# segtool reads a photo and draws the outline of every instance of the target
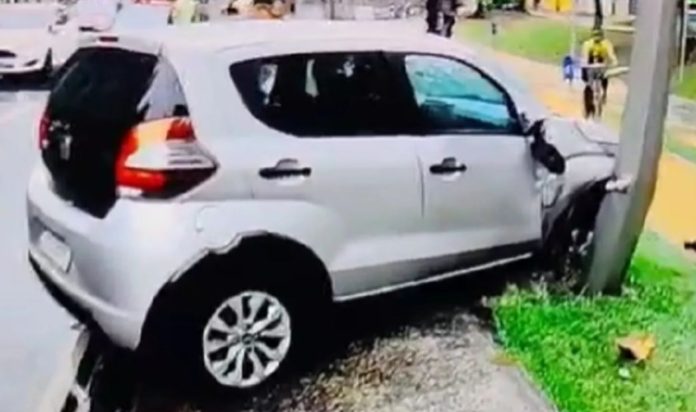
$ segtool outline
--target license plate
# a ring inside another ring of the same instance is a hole
[[[67,273],[71,262],[71,252],[68,246],[49,231],[44,231],[41,235],[38,242],[39,249],[63,272]]]

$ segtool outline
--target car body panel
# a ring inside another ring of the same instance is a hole
[[[295,241],[315,253],[330,275],[335,300],[344,300],[406,287],[528,257],[541,243],[542,218],[547,223],[578,188],[610,175],[614,162],[600,143],[590,140],[591,128],[569,120],[550,118],[546,135],[569,161],[558,199],[542,211],[539,179],[524,136],[439,136],[428,142],[423,136],[300,139],[269,128],[250,113],[230,77],[229,67],[232,63],[265,56],[308,52],[359,51],[427,52],[469,61],[498,81],[507,90],[518,112],[528,119],[550,117],[513,77],[498,76],[502,69],[470,49],[432,36],[388,37],[356,29],[362,26],[317,24],[318,30],[284,28],[274,21],[264,24],[240,22],[240,27],[230,29],[204,24],[202,28],[169,29],[147,33],[122,35],[123,47],[148,47],[166,57],[175,68],[187,100],[196,135],[202,146],[215,157],[218,168],[211,178],[188,193],[170,201],[119,199],[104,219],[90,217],[55,195],[45,168],[40,164],[33,173],[28,190],[28,213],[30,232],[30,255],[66,293],[89,310],[108,335],[119,345],[135,349],[139,344],[143,326],[153,301],[164,285],[174,282],[208,253],[226,253],[245,237],[265,234]],[[72,265],[66,274],[55,268],[40,252],[40,236],[47,229],[72,249]],[[471,166],[471,173],[448,182],[440,178],[428,182],[425,168],[454,152]],[[259,170],[289,158],[312,168],[312,177],[273,181],[260,178]],[[248,33],[245,39],[230,37],[226,42],[215,36],[228,30]],[[167,37],[165,33],[179,33],[181,44]],[[456,194],[447,188],[459,183]]]

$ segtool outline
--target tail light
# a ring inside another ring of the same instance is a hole
[[[39,149],[42,150],[46,149],[49,143],[48,136],[50,121],[47,111],[46,113],[45,111],[40,120],[39,124],[38,133],[39,145]]]
[[[205,152],[196,139],[192,125],[187,117],[174,117],[147,122],[137,125],[128,132],[116,161],[115,170],[116,184],[120,195],[127,196],[163,198],[175,196],[189,190],[209,178],[216,170],[215,160]]]

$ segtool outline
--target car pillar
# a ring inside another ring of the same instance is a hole
[[[629,92],[622,121],[618,156],[615,168],[615,179],[608,183],[606,196],[603,200],[596,221],[592,259],[589,265],[588,293],[609,292],[620,292],[631,258],[644,225],[646,216],[655,192],[658,166],[663,144],[663,132],[668,103],[670,74],[676,42],[675,25],[677,21],[678,0],[652,0],[641,2],[638,13],[634,44],[641,46],[633,48],[629,79]]]

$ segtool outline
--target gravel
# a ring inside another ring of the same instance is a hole
[[[523,376],[514,365],[497,360],[501,357],[490,329],[490,315],[480,303],[488,296],[498,294],[505,286],[504,278],[497,274],[485,273],[480,276],[446,283],[418,290],[341,306],[337,310],[332,337],[327,340],[325,353],[317,354],[317,359],[303,371],[295,371],[251,398],[207,399],[196,403],[177,398],[175,394],[144,389],[139,392],[137,412],[269,412],[273,411],[294,412],[405,412],[409,411],[428,412],[543,412],[553,410]]]

